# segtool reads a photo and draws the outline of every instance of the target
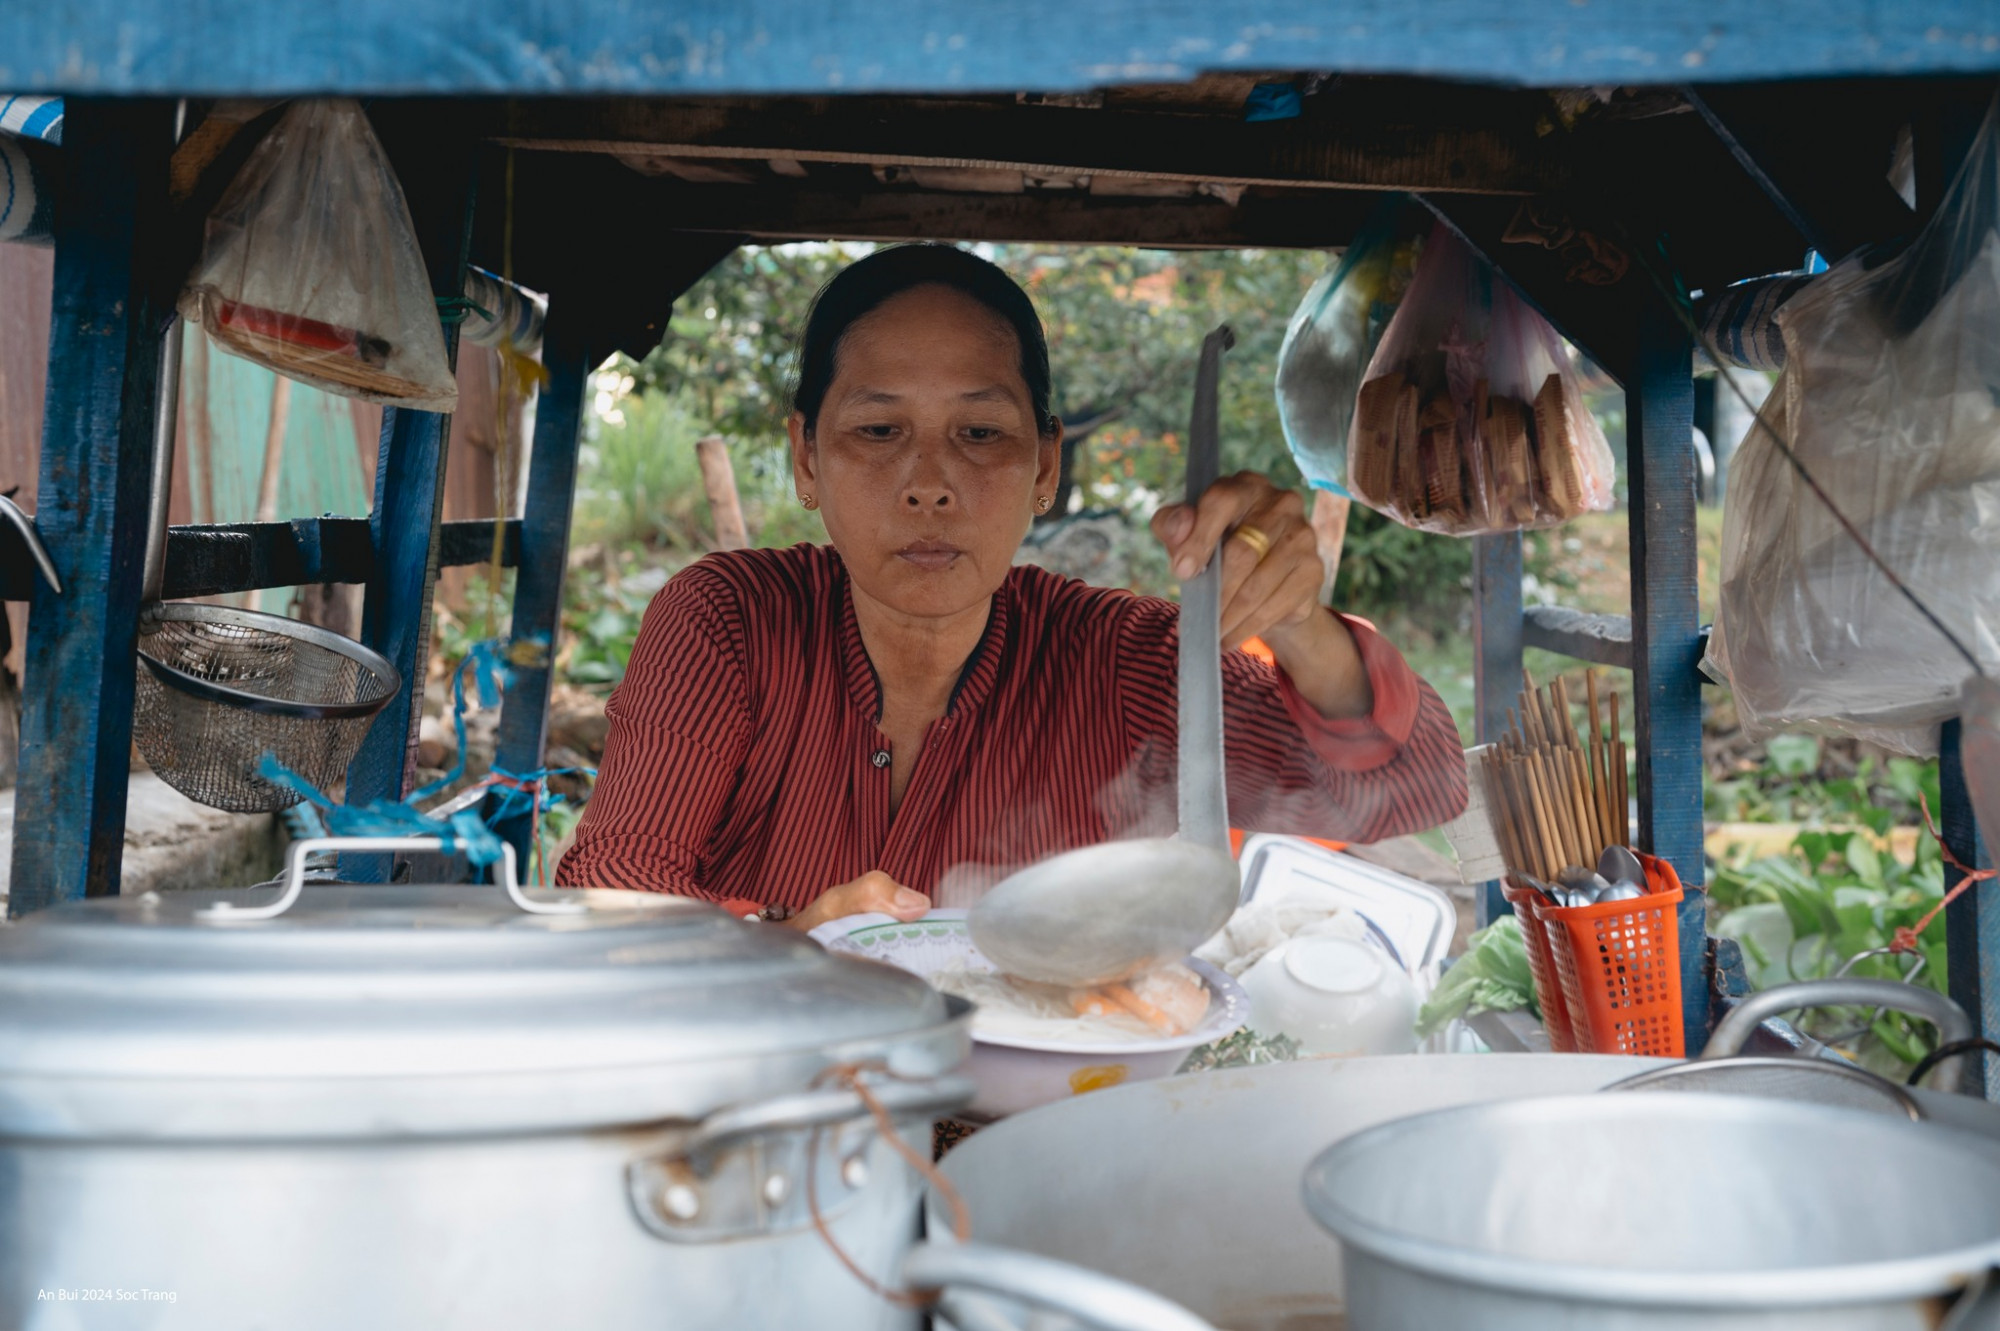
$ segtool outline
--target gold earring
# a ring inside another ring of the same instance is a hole
[[[818,509],[818,502],[815,496],[809,495],[800,495],[800,502],[803,508],[808,511],[812,511]]]
[[[1036,501],[1036,507],[1039,512],[1045,513],[1049,510],[1052,503],[1052,497],[1048,496],[1039,496]]]

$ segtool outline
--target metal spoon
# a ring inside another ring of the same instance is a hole
[[[1597,867],[1598,874],[1613,884],[1621,883],[1636,884],[1644,888],[1646,881],[1644,869],[1634,853],[1625,846],[1613,844],[1606,847],[1600,857]]]
[[[1222,927],[1238,904],[1241,880],[1229,846],[1223,764],[1220,662],[1220,558],[1211,558],[1207,567],[1183,585],[1179,629],[1179,837],[1111,842],[1075,850],[1022,869],[995,885],[969,912],[968,925],[974,946],[1005,973],[1044,983],[1083,986],[1108,983],[1183,958]],[[1226,325],[1210,333],[1203,344],[1196,383],[1187,465],[1187,500],[1192,505],[1215,479],[1218,467],[1220,357],[1234,340]]]
[[[1515,877],[1539,893],[1553,906],[1561,907],[1569,904],[1566,898],[1566,890],[1524,873],[1516,873]]]

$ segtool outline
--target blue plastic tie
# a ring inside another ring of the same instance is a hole
[[[490,826],[506,819],[548,810],[567,801],[564,796],[546,790],[546,780],[554,775],[583,774],[595,780],[595,767],[539,768],[527,773],[514,773],[495,764],[491,775],[512,784],[500,787],[489,816],[483,819],[474,807],[460,810],[448,819],[434,818],[414,806],[444,791],[464,776],[467,750],[466,679],[470,675],[481,707],[498,706],[513,677],[497,638],[474,643],[453,675],[453,718],[458,754],[451,770],[401,801],[379,799],[360,807],[334,802],[309,781],[267,753],[260,759],[259,774],[273,784],[297,793],[321,812],[326,832],[334,836],[424,836],[440,838],[447,855],[461,850],[473,865],[483,867],[501,860],[504,843]]]
[[[488,708],[498,705],[505,688],[512,682],[512,671],[501,656],[502,646],[495,638],[474,643],[453,675],[454,710],[453,721],[457,749],[454,764],[444,775],[411,794],[410,801],[415,802],[433,797],[457,782],[465,773],[467,748],[465,680],[467,674],[472,673],[481,707]]]
[[[483,867],[500,861],[505,843],[469,808],[444,821],[419,812],[407,801],[374,800],[362,807],[335,803],[309,781],[266,752],[259,762],[258,773],[268,782],[301,795],[319,809],[331,836],[390,837],[421,836],[438,838],[446,855],[462,852],[473,865]]]

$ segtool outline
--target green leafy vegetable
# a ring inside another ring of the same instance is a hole
[[[1224,1038],[1192,1050],[1178,1071],[1182,1074],[1294,1061],[1301,1055],[1297,1041],[1282,1035],[1267,1035],[1245,1027]]]
[[[1416,1029],[1419,1037],[1427,1037],[1457,1017],[1487,1010],[1535,1009],[1533,982],[1518,918],[1508,914],[1470,936],[1466,952],[1446,972],[1429,1001],[1420,1010]]]

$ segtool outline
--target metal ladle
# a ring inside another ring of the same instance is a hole
[[[1071,851],[1020,870],[995,885],[970,911],[967,924],[975,947],[1002,971],[1031,981],[1074,986],[1105,984],[1184,958],[1221,928],[1238,904],[1241,879],[1230,850],[1223,763],[1220,655],[1220,558],[1183,584],[1179,625],[1179,836],[1110,842]],[[1194,505],[1217,476],[1219,427],[1217,388],[1222,353],[1234,343],[1227,326],[1211,331],[1202,347],[1196,383],[1187,464],[1187,502]]]

